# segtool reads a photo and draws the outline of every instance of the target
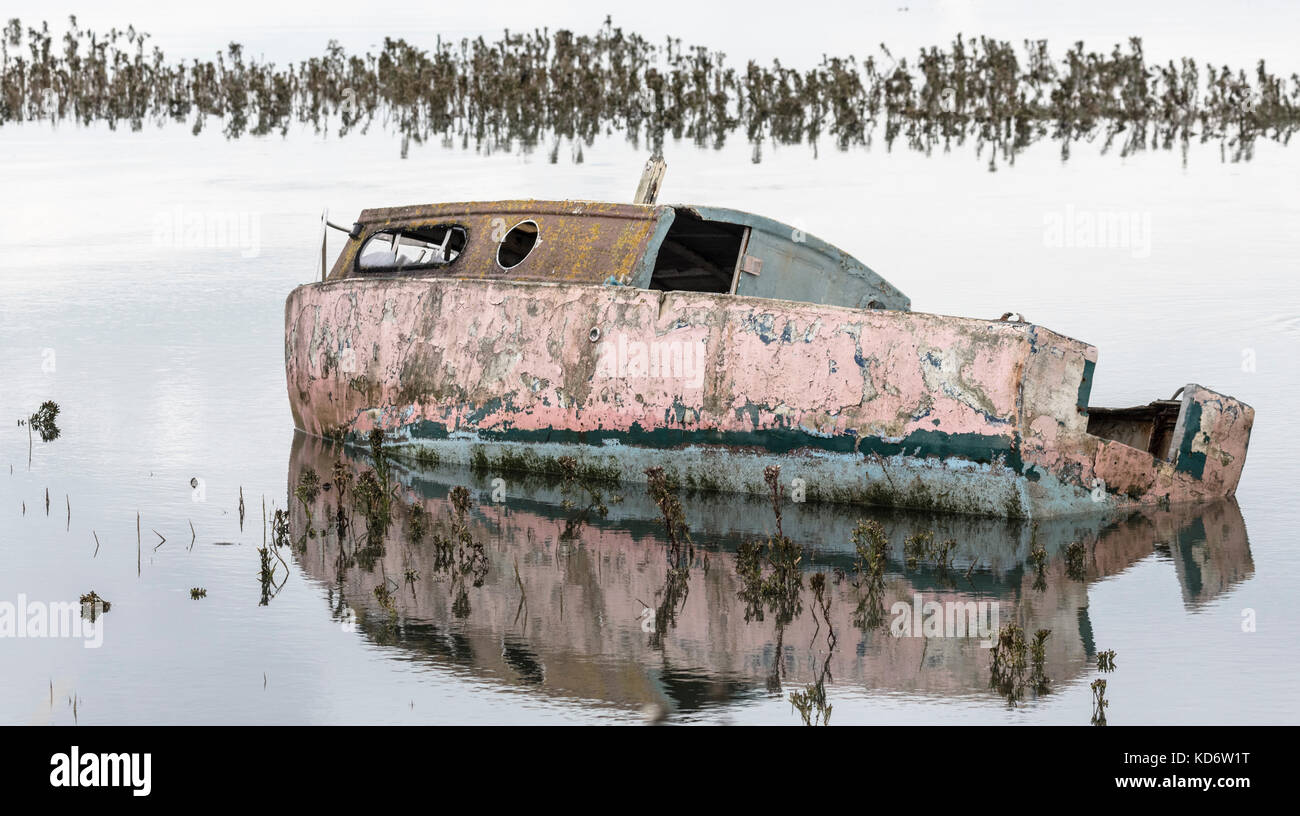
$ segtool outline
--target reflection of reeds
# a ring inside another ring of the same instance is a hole
[[[990,688],[995,689],[1012,705],[1021,700],[1026,687],[1032,687],[1036,695],[1045,695],[1050,690],[1050,680],[1046,672],[1046,644],[1052,630],[1038,629],[1030,642],[1026,639],[1023,627],[1016,622],[1002,626],[990,651]]]
[[[261,593],[260,605],[265,606],[274,598],[287,582],[289,573],[288,564],[279,553],[280,548],[291,546],[289,515],[287,510],[275,509],[271,522],[271,541],[257,550],[259,557],[259,581]],[[283,569],[282,575],[272,557]]]
[[[904,542],[904,557],[907,570],[917,571],[922,561],[932,562],[940,571],[945,573],[952,568],[952,561],[956,548],[956,541],[950,538],[936,544],[932,530],[920,530],[907,537]]]
[[[742,129],[759,161],[763,141],[784,144],[831,142],[838,149],[870,144],[878,130],[891,147],[897,139],[918,150],[946,149],[972,138],[980,152],[988,144],[990,165],[1040,138],[1060,139],[1064,158],[1075,140],[1100,138],[1106,151],[1119,142],[1121,154],[1217,139],[1234,158],[1249,158],[1258,136],[1286,142],[1300,123],[1300,76],[1276,77],[1260,62],[1252,73],[1183,60],[1148,66],[1139,38],[1105,53],[1086,51],[1079,42],[1057,60],[1042,41],[1026,41],[1021,48],[991,38],[956,38],[949,46],[923,48],[915,59],[828,57],[809,70],[750,62],[741,71],[719,53],[670,38],[661,45],[606,23],[590,36],[563,31],[505,32],[498,40],[437,41],[430,51],[386,37],[378,53],[350,54],[333,41],[321,56],[283,67],[249,58],[234,42],[209,61],[172,62],[133,27],[101,34],[81,29],[73,18],[59,43],[44,22],[36,29],[11,19],[0,37],[0,123],[42,120],[123,123],[138,131],[145,123],[186,122],[198,134],[212,118],[227,136],[285,134],[293,123],[309,123],[317,132],[366,130],[377,121],[401,134],[402,148],[432,140],[488,152],[544,146],[557,162],[561,140],[572,141],[575,162],[598,135],[617,130],[657,151],[668,138],[719,148],[731,133]]]
[[[1109,705],[1109,701],[1105,699],[1107,681],[1103,679],[1097,679],[1092,682],[1090,686],[1093,695],[1091,723],[1095,726],[1103,726],[1107,725],[1105,710]]]
[[[1046,642],[1051,633],[1049,629],[1038,629],[1035,633],[1030,649],[1032,670],[1030,682],[1038,694],[1044,694],[1049,690],[1050,680],[1046,673]]]
[[[853,566],[855,577],[851,584],[859,591],[858,603],[852,619],[855,626],[865,631],[881,625],[886,617],[883,604],[884,578],[888,563],[889,541],[881,525],[873,520],[859,522],[852,533],[856,556]]]
[[[1035,576],[1033,587],[1036,591],[1041,592],[1045,591],[1047,586],[1046,577],[1047,552],[1043,545],[1038,539],[1038,525],[1036,522],[1032,528],[1028,563],[1033,565]]]
[[[737,576],[742,584],[737,595],[744,603],[746,623],[764,620],[766,615],[772,615],[775,631],[776,657],[767,681],[768,690],[775,694],[781,693],[782,673],[782,654],[786,627],[802,614],[803,575],[800,565],[804,558],[803,547],[784,534],[782,505],[786,497],[780,479],[780,466],[765,467],[764,475],[775,520],[775,532],[765,539],[745,541],[738,547],[735,560]],[[827,700],[826,683],[831,680],[830,667],[837,640],[830,613],[831,601],[827,591],[827,572],[818,570],[809,575],[809,586],[813,594],[812,615],[815,626],[814,641],[823,621],[827,627],[826,641],[827,651],[812,683],[789,694],[792,710],[797,711],[805,725],[828,724],[833,706]],[[821,621],[816,620],[820,611]]]
[[[482,588],[489,568],[485,545],[474,537],[470,527],[469,516],[473,503],[469,490],[462,486],[456,486],[449,493],[449,523],[445,534],[441,532],[435,533],[432,538],[435,551],[434,565],[438,570],[446,570],[451,579],[454,598],[452,608],[453,614],[459,618],[467,618],[471,611],[468,588],[471,584],[474,588]]]
[[[830,666],[837,640],[830,616],[830,598],[826,594],[826,572],[814,572],[810,578],[809,585],[814,595],[813,617],[815,621],[818,608],[828,628],[827,637],[827,652],[813,683],[808,685],[801,691],[792,691],[789,697],[793,709],[797,711],[805,725],[828,725],[833,707],[828,701],[826,691],[826,682],[831,679]]]
[[[1081,541],[1074,541],[1066,549],[1066,573],[1072,580],[1081,581],[1086,580],[1086,547]]]
[[[307,468],[301,473],[293,494],[299,501],[303,509],[306,520],[305,529],[302,539],[299,543],[300,548],[305,551],[307,544],[307,539],[316,537],[314,517],[312,510],[316,499],[321,491],[321,482],[319,476],[313,468]]]
[[[676,626],[677,617],[689,594],[690,571],[695,555],[695,547],[673,484],[661,467],[651,467],[644,471],[647,478],[647,491],[661,513],[668,544],[666,554],[668,567],[664,585],[657,593],[659,603],[654,611],[653,626],[649,641],[653,648],[662,648],[668,629]]]
[[[560,536],[562,541],[571,541],[579,537],[583,527],[593,515],[604,518],[608,515],[608,505],[605,495],[605,490],[598,479],[593,477],[591,470],[582,468],[573,457],[561,457],[556,461],[564,475],[562,490],[566,497],[563,503],[565,510],[576,511],[568,517],[565,527]],[[573,501],[567,496],[576,494],[579,489],[587,494],[587,500],[584,507]],[[621,496],[615,495],[607,501],[615,503],[622,501]]]
[[[990,653],[990,688],[997,690],[1012,705],[1022,697],[1025,684],[1025,674],[1028,667],[1029,648],[1025,636],[1023,628],[1015,622],[1001,627]]]
[[[783,533],[781,504],[785,494],[780,483],[780,467],[775,465],[766,467],[764,473],[776,522],[776,532],[765,539],[743,541],[736,550],[736,569],[742,585],[738,595],[745,603],[745,621],[763,621],[766,613],[772,614],[778,628],[783,627],[800,615],[803,607],[802,602],[803,576],[800,565],[804,555],[802,546]]]

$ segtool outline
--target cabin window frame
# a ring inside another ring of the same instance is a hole
[[[458,263],[465,253],[471,239],[471,231],[469,227],[457,221],[436,221],[397,225],[392,225],[376,228],[361,238],[356,253],[354,264],[355,274],[363,276],[402,275],[412,275],[425,274],[447,269]],[[436,262],[416,263],[375,268],[366,268],[361,265],[365,249],[370,242],[382,234],[395,234],[414,233],[410,236],[417,239],[419,231],[436,229],[440,227],[447,227],[449,231],[460,230],[464,237],[463,243],[455,258],[448,261]]]
[[[540,235],[541,229],[536,219],[530,216],[520,220],[502,234],[501,240],[497,242],[497,247],[493,257],[499,269],[506,272],[510,272],[518,268],[530,258],[542,240]],[[527,251],[514,263],[508,266],[502,263],[501,252],[504,247],[507,238],[525,224],[533,224],[533,240]]]
[[[749,242],[752,230],[750,226],[745,226],[742,234],[739,253],[738,253],[728,294],[735,295],[737,290],[748,249]]]

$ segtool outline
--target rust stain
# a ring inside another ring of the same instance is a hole
[[[454,223],[467,229],[468,239],[464,250],[454,263],[440,269],[403,273],[407,277],[432,277],[598,284],[614,278],[626,284],[635,278],[650,241],[662,220],[672,218],[672,207],[581,201],[514,200],[510,201],[451,203],[363,210],[357,222],[362,225],[358,238],[350,238],[326,280],[339,280],[356,274],[356,261],[362,245],[377,232],[398,227],[412,228]],[[497,251],[503,234],[525,219],[537,222],[539,241],[523,262],[507,271],[497,263]]]

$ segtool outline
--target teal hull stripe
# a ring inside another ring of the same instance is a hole
[[[923,430],[914,431],[899,442],[847,433],[831,436],[818,435],[796,428],[773,428],[757,431],[694,430],[670,428],[645,429],[635,423],[630,430],[575,431],[559,429],[524,430],[516,429],[472,429],[484,442],[565,443],[587,445],[598,449],[609,442],[653,449],[670,449],[694,445],[717,445],[738,448],[756,448],[770,453],[783,454],[803,450],[813,450],[844,454],[878,455],[884,457],[899,455],[941,459],[958,458],[981,464],[1000,463],[1023,475],[1025,468],[1015,439],[1009,437],[974,434],[950,434],[939,431]],[[433,441],[448,439],[451,433],[445,424],[425,420],[402,427],[413,440]],[[360,434],[348,433],[349,441],[365,443]]]

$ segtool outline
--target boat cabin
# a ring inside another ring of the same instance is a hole
[[[868,309],[910,310],[910,300],[881,276],[849,254],[795,227],[749,213],[722,208],[571,201],[515,201],[452,203],[364,210],[349,232],[349,239],[326,279],[330,281],[371,277],[421,276],[640,287],[652,290],[726,294]]]

